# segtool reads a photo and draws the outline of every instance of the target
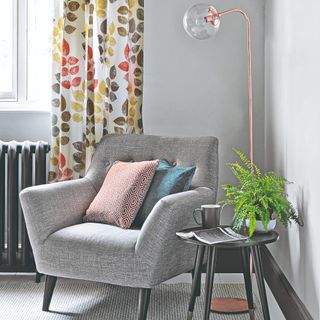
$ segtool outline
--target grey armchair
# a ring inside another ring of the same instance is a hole
[[[27,188],[21,192],[20,197],[28,231],[38,271],[47,275],[43,304],[43,310],[48,310],[57,277],[62,277],[95,281],[124,286],[140,288],[137,319],[146,320],[151,288],[172,277],[192,270],[195,256],[195,248],[177,239],[175,232],[181,229],[194,226],[192,211],[202,204],[215,202],[218,182],[218,140],[212,137],[192,138],[174,138],[143,135],[108,135],[97,145],[92,163],[85,177],[81,179]],[[140,230],[134,229],[123,229],[110,225],[95,223],[82,223],[82,218],[103,182],[107,170],[115,160],[128,161],[138,161],[163,158],[179,166],[196,165],[196,170],[192,183],[192,190],[164,197],[155,206]]]

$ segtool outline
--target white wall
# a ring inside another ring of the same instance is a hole
[[[19,110],[11,111],[6,108],[7,111],[1,110],[1,103],[0,105],[0,140],[5,141],[12,141],[10,140],[22,141],[26,140],[35,141],[41,140],[45,141],[50,142],[50,132],[51,128],[50,111],[25,111]]]
[[[198,0],[162,0],[160,1],[145,1],[145,78],[143,114],[145,133],[149,134],[191,136],[198,136],[209,135],[218,137],[220,141],[220,183],[231,182],[231,176],[225,164],[235,159],[231,148],[238,148],[248,153],[249,144],[247,98],[247,68],[246,35],[245,23],[242,16],[238,14],[227,15],[223,18],[219,32],[214,39],[199,41],[190,38],[183,29],[182,20],[185,11]],[[264,140],[264,0],[216,0],[211,2],[219,11],[235,7],[240,7],[248,13],[251,19],[252,27],[252,39],[253,61],[255,154],[257,163],[263,166]]]
[[[320,149],[319,145],[320,129],[319,123],[320,115],[319,101],[320,85],[319,77],[320,73],[320,21],[319,17],[320,7],[319,0],[294,1],[290,0],[267,0],[266,11],[266,160],[267,168],[281,174],[294,183],[288,189],[290,199],[297,205],[305,223],[303,229],[293,225],[287,230],[281,229],[280,241],[272,249],[273,254],[293,286],[315,319],[320,319],[319,303],[320,299],[320,256],[319,235],[320,218],[319,205],[320,188],[319,184],[320,178],[319,166],[320,162]]]

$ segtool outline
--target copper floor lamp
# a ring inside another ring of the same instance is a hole
[[[196,4],[187,10],[184,16],[184,20],[183,20],[185,31],[193,38],[200,40],[204,40],[212,37],[215,35],[219,28],[222,17],[230,13],[240,13],[244,18],[246,23],[247,37],[248,76],[248,101],[249,123],[250,160],[253,164],[253,128],[252,85],[252,67],[251,44],[251,35],[250,20],[247,14],[242,10],[238,8],[235,8],[220,12],[217,11],[214,7],[207,4]],[[252,310],[248,310],[247,302],[245,299],[227,298],[217,298],[212,300],[211,309],[212,311],[226,313],[240,313],[249,311],[251,320],[254,316]],[[250,257],[250,272],[252,275],[252,260]]]

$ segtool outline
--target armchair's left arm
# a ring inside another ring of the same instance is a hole
[[[33,248],[37,245],[41,245],[50,234],[60,229],[80,222],[86,210],[89,206],[96,194],[96,191],[91,183],[87,178],[76,180],[36,186],[27,188],[21,191],[20,198],[23,211],[30,240]]]

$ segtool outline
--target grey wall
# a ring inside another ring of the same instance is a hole
[[[217,136],[220,141],[220,183],[231,182],[231,177],[226,167],[226,163],[234,160],[232,148],[239,148],[248,153],[248,145],[247,76],[246,31],[244,20],[242,16],[238,14],[228,15],[223,18],[219,32],[214,39],[199,41],[189,38],[183,29],[182,20],[185,10],[199,1],[193,0],[164,0],[160,1],[145,1],[145,84],[143,114],[145,133],[149,134],[192,136],[210,135]],[[247,11],[251,19],[252,25],[254,104],[254,134],[255,138],[254,147],[257,163],[263,166],[264,140],[264,0],[234,0],[230,1],[214,0],[214,4],[218,10],[223,10],[233,7],[239,7]]]
[[[320,319],[320,254],[319,237],[320,215],[319,211],[320,151],[319,144],[320,128],[319,124],[320,114],[319,102],[320,46],[320,21],[319,17],[320,7],[319,0],[294,1],[290,0],[267,0],[266,11],[266,151],[266,165],[269,170],[273,170],[281,174],[294,183],[288,187],[289,197],[298,208],[300,215],[304,218],[305,225],[302,229],[294,225],[287,230],[280,228],[280,240],[272,249],[273,254],[293,286],[315,319]]]

